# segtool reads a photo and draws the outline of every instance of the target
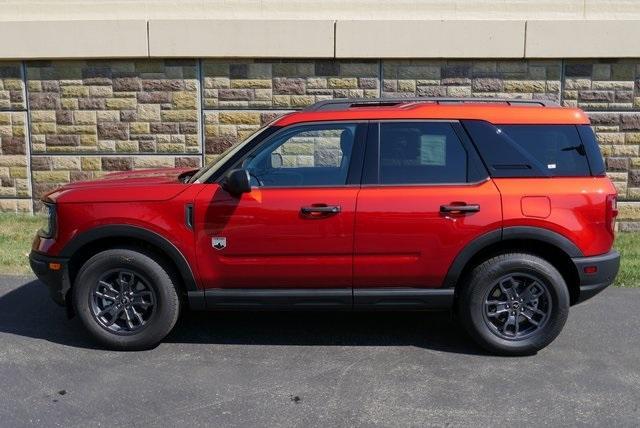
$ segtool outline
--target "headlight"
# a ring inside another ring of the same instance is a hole
[[[44,203],[43,210],[43,223],[41,228],[39,232],[40,236],[47,238],[51,238],[55,235],[56,219],[56,214],[55,205],[53,204]]]

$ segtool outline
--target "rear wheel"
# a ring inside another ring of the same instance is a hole
[[[78,274],[74,284],[74,304],[76,312],[85,326],[96,339],[109,348],[121,350],[132,350],[147,349],[156,345],[171,331],[178,318],[180,303],[173,280],[170,275],[151,255],[138,251],[127,249],[112,249],[96,254],[84,264]]]
[[[528,254],[510,253],[494,257],[477,266],[466,278],[461,291],[458,307],[459,315],[465,328],[480,345],[492,352],[505,355],[525,355],[534,353],[548,345],[558,336],[566,321],[569,309],[569,293],[563,277],[552,265],[542,258]]]

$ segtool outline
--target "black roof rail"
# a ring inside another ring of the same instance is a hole
[[[345,110],[352,107],[383,106],[392,106],[405,103],[417,103],[422,102],[440,104],[471,103],[504,103],[508,105],[534,105],[546,107],[559,107],[560,105],[554,101],[546,100],[513,99],[495,98],[453,98],[431,97],[407,97],[405,98],[388,98],[336,99],[320,101],[309,106],[303,109],[303,111],[332,111]]]

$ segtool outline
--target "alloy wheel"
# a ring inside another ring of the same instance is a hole
[[[130,270],[114,270],[103,275],[94,286],[89,296],[92,315],[101,326],[113,333],[124,335],[136,333],[146,326],[154,314],[156,305],[156,298],[154,290],[143,276]]]
[[[530,337],[544,328],[550,317],[552,306],[551,296],[548,287],[544,281],[529,274],[519,273],[503,276],[489,290],[484,299],[483,315],[485,322],[491,331],[500,338],[508,340],[522,340]]]

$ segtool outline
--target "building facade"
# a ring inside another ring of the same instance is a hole
[[[78,4],[70,1],[52,0],[45,5],[34,1],[6,1],[0,12],[0,98],[0,211],[37,211],[39,196],[61,184],[96,177],[109,172],[155,167],[200,166],[279,115],[331,97],[486,97],[548,99],[587,110],[605,157],[608,173],[620,192],[620,230],[640,230],[640,47],[635,43],[640,33],[640,5],[626,1],[415,1],[309,2],[277,1],[202,2],[132,1],[127,3],[91,0]]]

